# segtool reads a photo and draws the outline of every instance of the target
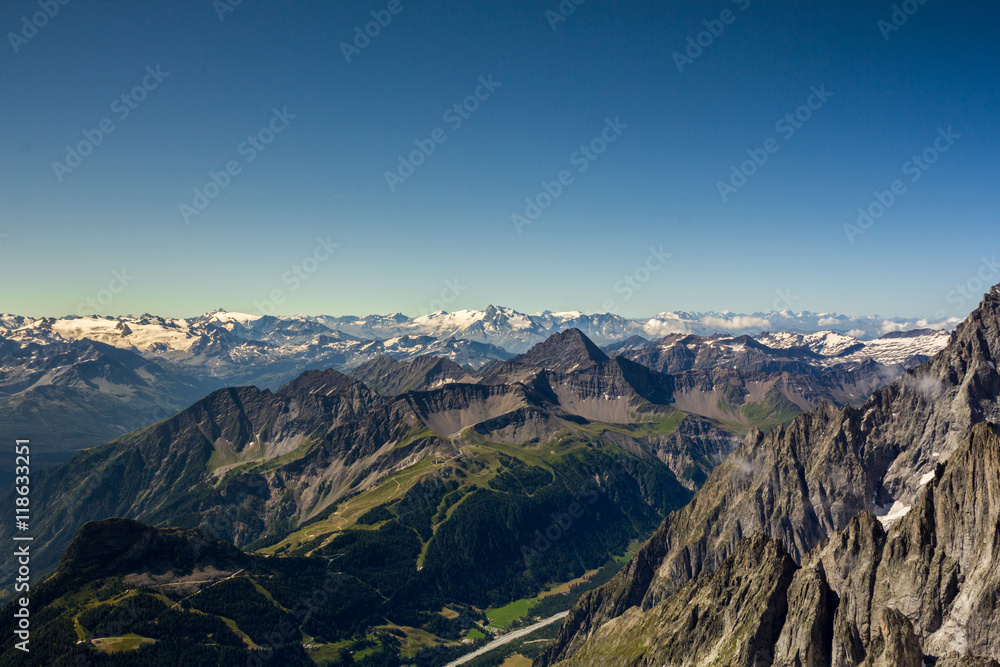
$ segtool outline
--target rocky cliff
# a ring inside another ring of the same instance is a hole
[[[691,580],[719,568],[745,538],[759,531],[780,542],[794,561],[800,564],[810,551],[848,526],[861,511],[871,512],[888,525],[916,504],[923,485],[936,474],[939,465],[950,460],[977,422],[997,422],[1000,415],[1000,379],[996,365],[1000,355],[1000,287],[995,287],[971,316],[953,334],[947,347],[931,360],[910,371],[891,386],[875,392],[862,406],[837,409],[827,404],[767,433],[752,431],[740,447],[715,470],[689,505],[667,518],[656,535],[610,584],[584,597],[566,621],[552,649],[538,660],[538,665],[550,665],[573,655],[601,626],[635,606],[648,611],[664,601]],[[798,635],[786,638],[790,646],[803,639]],[[871,624],[871,618],[859,618],[859,628]],[[965,474],[961,462],[956,461],[955,474]],[[797,591],[808,594],[804,581]]]

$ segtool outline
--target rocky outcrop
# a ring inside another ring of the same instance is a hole
[[[743,540],[714,572],[700,576],[649,607],[635,603],[599,626],[589,628],[580,622],[587,616],[571,615],[576,637],[587,635],[559,664],[660,665],[714,664],[715,655],[702,650],[707,638],[740,656],[757,655],[757,664],[792,667],[921,667],[925,664],[988,665],[1000,656],[1000,438],[993,424],[980,423],[923,487],[913,509],[885,532],[878,518],[864,510],[802,557],[801,567],[791,565],[787,577],[765,572],[750,554],[758,554],[761,542],[783,546],[760,533]],[[584,599],[592,616],[620,600],[637,601],[644,568],[640,553],[627,570],[634,582],[631,590],[618,581]],[[785,610],[778,617],[732,580],[734,571],[752,579],[781,582],[768,599],[781,600]],[[763,615],[776,625],[770,639],[761,644],[759,634],[747,634],[733,618],[757,618]]]
[[[837,601],[828,584],[823,567],[820,563],[816,568],[799,570],[795,575],[788,590],[788,612],[787,619],[776,645],[774,665],[778,667],[829,667],[833,638],[834,617],[837,607]]]
[[[908,618],[894,609],[885,609],[881,614],[878,626],[878,633],[873,639],[868,658],[862,663],[860,667],[923,667],[924,658],[919,641]]]
[[[601,628],[581,651],[561,665],[568,667],[599,665],[603,666],[656,667],[667,664],[682,667],[706,666],[749,667],[771,664],[775,642],[787,610],[786,592],[796,566],[779,544],[759,533],[744,541],[730,559],[717,571],[689,583],[668,599],[645,613],[634,607]]]
[[[572,655],[601,626],[637,603],[648,611],[692,579],[719,567],[744,537],[760,530],[780,542],[797,563],[823,540],[843,529],[861,510],[884,516],[892,505],[902,508],[914,506],[923,481],[933,474],[938,463],[949,459],[975,423],[1000,418],[1000,379],[996,365],[1000,357],[1000,289],[995,288],[953,335],[948,346],[932,360],[909,372],[890,387],[878,391],[860,408],[823,406],[765,434],[752,431],[742,445],[714,472],[689,505],[671,515],[635,559],[604,589],[585,596],[566,621],[552,648],[537,661],[547,666]],[[949,564],[942,562],[938,578],[947,591]]]
[[[815,551],[810,553],[803,565],[804,574],[820,567],[825,574],[832,594],[836,602],[833,617],[829,664],[839,667],[858,664],[866,655],[866,646],[872,633],[871,594],[874,587],[879,559],[885,544],[886,535],[879,521],[870,512],[861,512],[850,521],[847,527],[822,543]]]
[[[873,609],[896,608],[910,619],[928,654],[939,655],[952,652],[1000,658],[1000,441],[993,425],[978,424],[966,445],[959,449],[928,484],[912,510],[891,530],[879,565],[872,603]]]
[[[572,328],[553,335],[532,347],[529,351],[511,360],[520,364],[538,367],[557,372],[570,372],[608,361],[608,356],[578,329]]]

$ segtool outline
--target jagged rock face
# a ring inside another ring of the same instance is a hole
[[[911,623],[908,618],[895,609],[886,609],[882,612],[878,628],[878,633],[873,639],[870,653],[867,659],[862,663],[861,667],[923,667],[923,654]]]
[[[873,609],[895,607],[911,619],[929,654],[937,655],[954,652],[1000,658],[1000,440],[992,426],[981,424],[976,426],[967,446],[959,450],[939,472],[938,478],[928,484],[914,509],[896,525],[890,533],[879,567],[873,599]]]
[[[585,596],[564,624],[552,648],[537,663],[547,666],[573,654],[600,626],[636,604],[650,610],[697,575],[717,569],[745,536],[760,530],[781,542],[795,561],[801,563],[807,552],[843,528],[862,510],[886,515],[889,504],[912,506],[925,478],[939,462],[948,460],[975,423],[1000,418],[1000,378],[995,367],[1000,357],[1000,289],[994,289],[952,336],[949,346],[929,362],[909,372],[892,386],[876,392],[861,408],[836,409],[825,405],[765,434],[751,432],[741,447],[719,466],[689,505],[668,517],[658,532],[628,566],[606,587]],[[940,577],[946,590],[950,576],[942,568]],[[849,624],[840,630],[850,635]]]
[[[873,622],[871,611],[871,592],[874,586],[879,558],[884,547],[886,536],[880,523],[870,512],[861,512],[852,519],[846,528],[825,541],[809,555],[803,565],[803,572],[821,568],[836,602],[832,622],[832,639],[830,649],[830,664],[839,667],[858,664],[865,656]]]
[[[664,665],[683,667],[705,666],[734,667],[754,667],[771,664],[777,634],[784,620],[787,607],[786,592],[796,566],[781,546],[760,533],[743,542],[726,564],[715,572],[689,583],[669,599],[644,613],[635,607],[602,627],[582,650],[561,665],[567,667],[599,665],[608,666],[650,667]]]
[[[639,438],[629,437],[611,432],[605,433],[606,439],[618,445],[623,449],[636,454],[640,451],[652,452],[667,465],[682,484],[693,491],[702,486],[713,469],[720,464],[741,442],[739,437],[718,427],[715,423],[691,414],[684,416],[674,432],[668,435],[658,435]]]
[[[630,606],[600,626],[585,627],[587,616],[571,616],[576,636],[588,635],[563,662],[567,665],[613,664],[656,665],[716,664],[699,652],[705,634],[741,655],[774,656],[757,664],[784,667],[923,667],[927,658],[935,665],[991,665],[1000,655],[1000,442],[995,425],[980,423],[923,488],[913,510],[885,532],[876,517],[865,510],[803,557],[801,569],[791,564],[788,577],[773,577],[785,589],[771,592],[771,599],[787,601],[786,612],[771,616],[776,626],[767,643],[738,630],[739,625],[720,621],[741,614],[754,618],[762,612],[751,598],[716,584],[737,572],[760,581],[768,575],[747,560],[764,539],[761,533],[741,541],[735,550],[713,573],[701,575],[651,607]],[[622,600],[638,601],[637,588],[629,590],[617,582],[583,599],[591,614]],[[641,551],[629,568],[635,576],[648,571]],[[664,649],[681,634],[675,654]],[[689,610],[688,623],[681,628],[682,610]],[[615,662],[616,651],[630,658]],[[707,599],[712,614],[701,613]]]
[[[830,419],[838,414],[832,407],[828,407],[798,418],[789,425],[766,434],[754,433],[712,474],[706,484],[689,506],[671,516],[652,541],[660,544],[664,555],[649,587],[644,593],[644,606],[651,606],[671,593],[677,586],[704,571],[714,569],[732,552],[743,537],[760,530],[781,540],[791,555],[798,560],[822,539],[844,525],[858,512],[866,508],[874,495],[876,480],[870,479],[851,433],[845,433],[837,422]]]
[[[804,569],[797,571],[787,592],[788,604],[788,617],[775,648],[775,666],[780,667],[829,667],[833,640],[833,622],[837,601],[828,584],[822,564],[814,569]]]
[[[516,357],[512,361],[526,365],[536,366],[556,372],[570,372],[608,361],[608,357],[578,329],[569,329],[560,333],[554,334],[525,353]]]

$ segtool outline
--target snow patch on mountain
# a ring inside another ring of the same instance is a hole
[[[932,357],[947,345],[950,335],[947,331],[924,329],[902,335],[890,334],[880,338],[864,341],[853,336],[827,331],[805,334],[787,332],[767,333],[757,336],[756,340],[774,349],[804,348],[838,363],[862,362],[868,358],[885,365],[913,365],[920,360]]]

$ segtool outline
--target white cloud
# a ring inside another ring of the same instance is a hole
[[[644,333],[651,336],[665,336],[674,333],[681,333],[685,334],[690,333],[690,328],[678,318],[674,318],[674,321],[665,321],[657,319],[651,319],[642,326]]]
[[[885,334],[894,332],[905,331],[911,328],[910,324],[884,320],[881,325],[880,330],[881,334]]]
[[[711,328],[728,330],[751,329],[767,329],[772,327],[771,322],[764,318],[749,316],[737,316],[729,318],[724,318],[712,316],[705,316],[699,321],[704,325]]]
[[[933,400],[939,397],[944,389],[943,383],[939,380],[927,375],[916,377],[906,375],[903,380],[903,385],[916,390],[928,400]]]

